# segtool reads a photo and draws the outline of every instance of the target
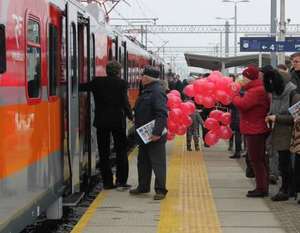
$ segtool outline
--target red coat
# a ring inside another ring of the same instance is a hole
[[[262,80],[256,79],[246,84],[244,88],[245,92],[244,96],[237,96],[233,97],[233,103],[238,109],[240,113],[240,130],[242,134],[250,135],[259,134],[265,133],[269,131],[265,122],[265,118],[269,110],[270,100],[264,88]]]

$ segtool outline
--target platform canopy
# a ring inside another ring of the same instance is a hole
[[[258,66],[259,62],[259,54],[247,55],[232,57],[219,57],[203,55],[185,53],[185,58],[187,62],[187,65],[191,67],[197,67],[206,69],[211,70],[221,70],[223,66],[223,68],[229,68],[233,67],[246,66],[250,64],[253,64]],[[262,64],[263,66],[271,63],[270,55],[268,54],[262,54]],[[288,56],[286,56],[286,64],[289,64],[290,61]]]

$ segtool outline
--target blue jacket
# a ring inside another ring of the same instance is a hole
[[[155,124],[154,128],[152,132],[153,135],[160,136],[165,128],[167,127],[167,119],[168,115],[167,104],[167,98],[159,82],[152,82],[144,87],[137,101],[134,109],[135,111],[135,127],[136,129],[148,123],[153,120],[155,120]],[[156,142],[166,142],[166,135],[164,135]],[[137,135],[138,145],[143,143]]]

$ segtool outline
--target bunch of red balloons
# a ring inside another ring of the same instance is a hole
[[[195,104],[191,101],[186,102],[182,102],[180,93],[176,90],[172,90],[167,96],[168,98],[167,105],[169,109],[168,116],[167,129],[168,127],[167,138],[169,140],[173,140],[175,137],[175,135],[184,135],[186,132],[188,127],[192,125],[192,120],[190,116],[188,116],[195,112]]]
[[[215,110],[211,112],[210,111],[209,117],[205,120],[204,125],[205,128],[209,130],[209,131],[205,136],[205,143],[211,146],[216,144],[221,139],[229,140],[232,136],[232,131],[230,127],[231,119],[231,114],[228,112],[224,112],[219,110]]]
[[[194,97],[196,103],[203,106],[208,109],[214,108],[217,102],[221,103],[223,105],[229,105],[232,101],[232,97],[236,94],[234,93],[239,92],[241,86],[237,83],[233,82],[232,78],[223,76],[221,72],[217,71],[214,71],[206,78],[199,79],[188,85],[183,90],[184,94],[190,97]]]

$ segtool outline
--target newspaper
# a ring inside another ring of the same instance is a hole
[[[136,129],[137,132],[140,137],[144,143],[145,144],[147,144],[152,141],[151,140],[152,132],[155,125],[155,120],[153,120],[148,123]],[[166,134],[167,133],[167,129],[165,128],[162,133],[162,135]]]
[[[300,119],[300,101],[290,107],[289,109],[288,107],[288,110],[292,116],[293,116],[294,120],[295,121]]]

